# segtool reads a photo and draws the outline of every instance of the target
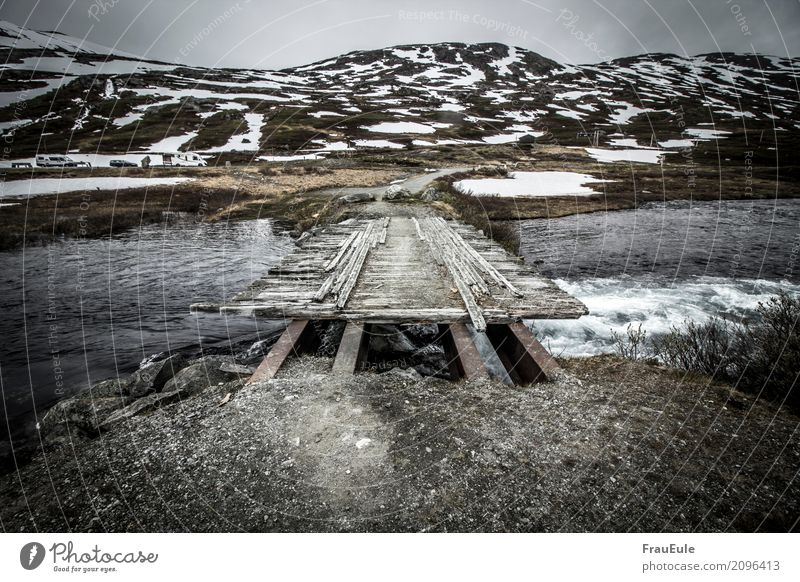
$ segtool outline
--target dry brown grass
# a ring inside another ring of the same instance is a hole
[[[53,196],[40,196],[21,201],[20,205],[5,207],[0,214],[0,250],[17,247],[25,243],[41,243],[63,236],[72,237],[97,238],[142,225],[162,222],[175,212],[192,214],[198,220],[273,218],[300,230],[322,221],[333,212],[332,196],[323,190],[352,186],[372,186],[390,182],[399,174],[390,171],[339,169],[321,172],[280,169],[276,176],[262,176],[255,167],[244,170],[227,170],[214,168],[183,169],[168,175],[189,175],[197,180],[174,187],[162,186],[131,190],[74,192]],[[127,175],[146,176],[162,176],[166,170],[160,169],[147,173],[139,168]],[[69,170],[63,176],[86,175],[86,171]],[[91,175],[108,175],[104,170]]]

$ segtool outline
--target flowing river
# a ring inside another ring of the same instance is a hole
[[[141,361],[155,353],[187,349],[232,349],[233,344],[272,336],[282,328],[280,322],[189,313],[190,303],[216,301],[233,295],[262,274],[294,246],[289,237],[276,233],[269,219],[248,222],[207,224],[188,221],[167,227],[150,226],[105,240],[72,240],[0,254],[0,274],[3,291],[0,301],[4,316],[0,322],[0,367],[4,412],[14,436],[31,430],[33,408],[39,410],[91,383],[135,370]],[[0,442],[9,436],[5,429]]]
[[[799,294],[800,201],[796,200],[766,201],[672,202],[645,205],[635,210],[593,214],[521,223],[521,253],[525,259],[587,305],[591,313],[577,321],[563,322],[536,321],[535,326],[538,335],[554,354],[579,355],[594,354],[613,350],[611,331],[624,332],[629,323],[638,324],[651,335],[663,333],[687,319],[702,320],[714,315],[735,320],[752,316],[758,304],[781,289]]]

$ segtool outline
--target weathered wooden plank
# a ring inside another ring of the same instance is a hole
[[[371,223],[367,227],[363,239],[363,244],[358,255],[354,260],[353,266],[349,273],[348,278],[338,295],[336,305],[341,310],[346,304],[350,294],[357,281],[367,255],[371,246],[371,241],[375,224]]]
[[[345,241],[340,250],[338,254],[325,265],[324,270],[325,272],[329,272],[335,268],[340,262],[351,245],[356,238],[358,234],[357,232],[353,232]]]
[[[498,355],[504,364],[510,376],[516,384],[522,385],[545,381],[554,379],[556,372],[560,369],[557,363],[547,352],[524,324],[518,322],[513,324],[501,325],[490,325],[487,330],[487,334],[495,348]]]
[[[465,325],[461,323],[452,323],[448,325],[440,325],[440,330],[444,332],[443,337],[448,360],[451,365],[451,372],[465,379],[470,380],[489,376],[483,359],[477,349]]]
[[[365,356],[366,346],[367,343],[364,323],[350,322],[345,327],[344,333],[335,358],[332,370],[334,374],[343,375],[352,375],[355,371],[359,369],[361,362]]]
[[[497,282],[505,287],[515,295],[519,297],[524,296],[491,264],[456,232],[448,224],[444,219],[438,217],[430,220],[441,226],[444,235],[451,238],[454,244],[463,250],[478,263],[485,272]]]
[[[348,321],[361,318],[368,322],[391,321],[392,316],[403,322],[424,321],[443,323],[471,321],[470,313],[480,313],[487,324],[517,321],[521,319],[558,319],[577,318],[587,312],[583,305],[471,227],[451,221],[389,217],[378,219],[356,219],[323,228],[251,286],[224,305],[195,304],[191,307],[194,312],[219,310],[225,313],[257,314],[263,317],[304,319],[339,319]],[[525,298],[518,297],[503,283],[504,279]],[[365,239],[364,233],[371,224],[373,230],[371,239]],[[438,265],[451,275],[442,277],[443,271]],[[325,266],[334,266],[326,273]]]
[[[451,250],[444,245],[435,229],[430,228],[430,223],[426,222],[426,228],[422,235],[422,240],[427,240],[432,247],[438,247],[439,253],[448,269],[453,280],[459,292],[473,324],[478,331],[485,331],[487,325],[483,315],[470,287],[471,279],[467,271],[462,269]],[[418,229],[420,228],[420,224],[415,221]]]
[[[255,372],[246,383],[249,384],[266,381],[272,379],[277,373],[285,361],[294,353],[298,352],[304,335],[308,328],[308,320],[294,320],[288,325],[286,329],[256,370]]]

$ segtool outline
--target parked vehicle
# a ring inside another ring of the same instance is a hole
[[[166,153],[162,154],[163,162],[163,166],[188,167],[204,167],[208,164],[199,154],[192,152],[180,152],[176,153]]]
[[[68,156],[58,155],[43,155],[41,154],[36,156],[36,163],[37,167],[78,167],[79,163]]]
[[[118,159],[113,159],[115,160],[110,160],[109,165],[111,167],[139,167],[136,163],[126,160]]]
[[[40,154],[36,156],[36,167],[86,167],[91,168],[91,164],[89,162],[77,161],[65,155],[58,155]]]

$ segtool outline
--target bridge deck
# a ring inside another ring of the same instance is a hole
[[[391,218],[350,220],[322,228],[262,278],[225,305],[195,304],[192,310],[255,315],[269,318],[315,320],[336,319],[376,323],[381,322],[449,323],[472,322],[479,331],[494,323],[509,323],[523,319],[574,319],[587,313],[585,306],[471,226],[438,218]]]

